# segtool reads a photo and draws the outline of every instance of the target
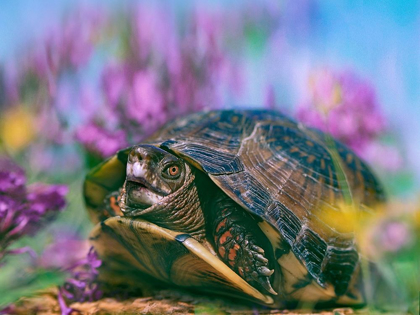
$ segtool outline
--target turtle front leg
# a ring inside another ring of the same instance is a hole
[[[258,284],[271,294],[277,295],[271,285],[269,278],[274,273],[274,269],[269,269],[269,260],[266,256],[263,244],[269,244],[269,242],[258,226],[255,220],[232,200],[225,195],[220,198],[216,199],[212,214],[213,214],[212,225],[214,245],[219,257],[233,270],[237,273],[250,284]]]

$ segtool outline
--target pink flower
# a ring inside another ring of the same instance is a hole
[[[25,248],[22,252],[21,249],[11,251],[7,249],[12,243],[24,235],[33,235],[48,221],[54,218],[60,210],[64,208],[66,203],[64,198],[68,191],[67,186],[57,185],[48,185],[37,183],[26,187],[26,178],[22,169],[10,161],[2,158],[0,160],[0,257],[0,262],[7,253],[15,253],[28,252]]]
[[[135,74],[133,78],[132,87],[128,94],[127,101],[127,117],[137,122],[143,130],[149,131],[151,129],[155,129],[166,121],[166,114],[163,99],[161,95],[155,75],[150,72],[140,71]]]
[[[90,123],[80,127],[76,132],[76,139],[82,143],[88,150],[103,157],[108,157],[112,155],[117,151],[127,146],[126,136],[123,130],[118,130],[113,132],[101,127],[94,123]]]
[[[66,280],[65,284],[59,290],[62,295],[67,299],[74,302],[83,302],[87,301],[91,302],[99,299],[102,297],[103,293],[97,280],[99,272],[98,269],[102,264],[102,263],[92,246],[85,257],[77,262],[76,265],[71,267],[70,270],[72,274],[72,277]]]
[[[54,268],[65,269],[70,267],[74,265],[79,261],[84,258],[89,249],[89,245],[87,240],[82,241],[82,240],[74,238],[64,238],[62,234],[56,234],[58,239],[51,244],[46,247],[39,259],[39,265],[45,268]]]
[[[310,126],[315,127],[330,133],[336,138],[344,143],[360,154],[366,147],[366,146],[385,130],[385,121],[378,105],[373,87],[368,83],[362,80],[351,72],[334,72],[324,69],[311,77],[309,88],[309,95],[306,100],[299,105],[297,115],[298,119]]]
[[[153,58],[154,61],[165,61],[162,60],[173,47],[177,39],[176,26],[174,25],[173,16],[161,7],[155,7],[149,6],[147,7],[139,5],[134,11],[131,22],[131,30],[133,35],[131,39],[131,48],[137,55],[138,60],[142,65],[147,63],[149,58]]]
[[[126,74],[122,65],[113,63],[106,66],[102,74],[102,89],[105,95],[107,102],[112,109],[115,109],[118,104],[121,100],[122,95],[128,85]]]
[[[388,145],[381,144],[377,142],[370,142],[361,153],[361,157],[388,171],[395,172],[399,170],[403,167],[404,162],[402,156],[396,147]]]
[[[402,249],[408,245],[412,240],[412,233],[409,226],[405,222],[397,221],[388,221],[381,227],[380,232],[376,237],[376,241],[378,245],[384,252],[393,253],[398,251]]]

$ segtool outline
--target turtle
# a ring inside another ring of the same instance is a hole
[[[306,303],[321,305],[362,305],[366,302],[359,253],[354,231],[342,220],[337,220],[350,205],[356,211],[370,213],[386,201],[384,189],[367,164],[348,148],[327,134],[298,122],[276,111],[257,109],[241,110],[217,110],[194,113],[171,121],[143,142],[120,151],[94,168],[87,174],[84,184],[84,198],[91,220],[96,224],[90,235],[90,240],[101,258],[115,270],[113,279],[137,283],[157,283],[237,298],[272,307],[288,307]]]

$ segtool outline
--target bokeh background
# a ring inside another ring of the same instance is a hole
[[[34,238],[23,233],[1,248],[31,248],[37,255],[35,267],[33,260],[14,265],[6,262],[0,269],[0,288],[10,288],[18,268],[60,268],[69,258],[49,248],[62,240],[83,240],[91,227],[83,208],[81,189],[83,177],[87,170],[119,149],[142,140],[167,121],[184,114],[206,109],[241,108],[261,108],[274,109],[328,132],[349,146],[370,163],[384,184],[393,204],[369,229],[385,233],[368,240],[367,251],[373,252],[396,283],[411,281],[402,295],[409,306],[419,287],[418,247],[420,172],[420,102],[418,85],[420,81],[420,2],[412,1],[321,1],[317,0],[279,1],[155,1],[41,1],[18,0],[1,3],[0,13],[0,154],[24,169],[27,183],[40,182],[67,186],[68,194],[61,187],[60,196],[66,195],[67,207]],[[0,305],[5,305],[26,292],[21,289],[28,286],[22,278]],[[58,260],[54,266],[45,265],[50,253]],[[45,283],[60,284],[62,277],[58,274]],[[12,230],[3,226],[2,235],[6,239]],[[389,262],[388,256],[393,256],[396,261]],[[34,280],[40,275],[33,271]]]

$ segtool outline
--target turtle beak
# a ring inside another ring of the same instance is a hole
[[[125,198],[127,206],[138,209],[145,209],[161,201],[165,196],[158,194],[150,189],[146,186],[140,183],[127,180],[125,184]]]
[[[145,148],[137,147],[132,150],[129,155],[126,167],[126,180],[124,184],[124,189],[122,199],[125,207],[121,208],[142,209],[146,209],[162,200],[167,194],[162,190],[156,187],[158,182],[154,171],[153,162],[150,155]]]

